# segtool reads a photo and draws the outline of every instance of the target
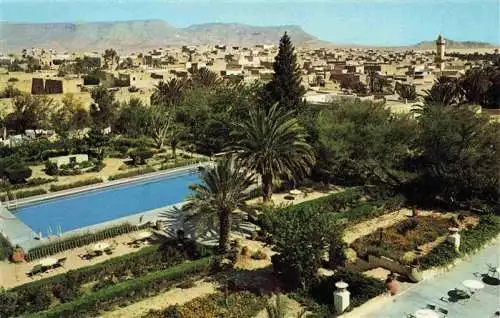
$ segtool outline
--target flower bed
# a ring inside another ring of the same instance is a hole
[[[131,279],[166,270],[172,266],[178,265],[188,260],[196,260],[214,254],[212,250],[191,241],[180,242],[176,240],[167,240],[161,245],[157,245],[144,248],[137,252],[114,258],[100,263],[22,285],[5,292],[0,292],[0,299],[13,299],[14,303],[6,302],[4,306],[0,301],[0,317],[19,316],[48,309],[55,300],[61,303],[67,303],[79,298],[83,291],[83,286],[92,283],[100,285],[96,292],[116,286]],[[106,284],[110,276],[114,278],[114,284]]]
[[[118,305],[146,298],[158,293],[170,287],[184,279],[209,272],[212,266],[212,258],[208,257],[194,261],[185,263],[160,271],[150,273],[135,279],[129,279],[116,284],[82,296],[70,302],[58,305],[46,311],[27,316],[28,317],[72,317],[86,317],[97,316],[104,310],[110,309]]]
[[[456,251],[453,245],[449,242],[445,241],[435,247],[426,255],[419,259],[419,263],[422,269],[428,269],[434,267],[440,267],[450,264],[463,254],[468,254],[473,253],[483,247],[488,242],[496,237],[500,232],[500,218],[495,216],[482,216],[476,226],[471,227],[466,230],[461,232],[461,238],[460,253]]]
[[[427,243],[433,242],[440,237],[448,234],[448,229],[452,224],[450,219],[439,218],[427,216],[413,217],[398,223],[390,227],[375,231],[370,234],[357,239],[351,245],[357,252],[359,256],[363,258],[370,254],[377,256],[385,256],[400,261],[406,262],[403,258],[404,254],[411,251],[414,251],[417,247]]]
[[[188,302],[181,306],[178,305],[170,306],[164,310],[158,311],[152,310],[144,317],[153,318],[173,317],[186,318],[251,318],[256,316],[260,311],[264,309],[267,303],[267,299],[263,296],[259,296],[247,291],[230,293],[227,297],[222,293],[218,293],[204,297],[198,298]]]

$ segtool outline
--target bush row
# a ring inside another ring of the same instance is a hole
[[[109,179],[110,180],[117,180],[125,178],[128,178],[145,174],[154,172],[156,171],[154,168],[150,167],[147,167],[143,168],[131,171],[120,173],[115,174],[110,176]]]
[[[164,163],[160,166],[159,170],[165,170],[177,168],[189,165],[196,164],[196,163],[209,161],[209,158],[204,157],[201,157],[197,158],[191,158],[179,160],[176,161],[171,163]]]
[[[77,181],[72,183],[60,184],[61,185],[52,184],[50,187],[50,191],[54,192],[64,190],[95,184],[103,182],[101,178],[88,178],[88,179]]]
[[[227,296],[222,293],[213,294],[205,297],[197,298],[186,303],[181,306],[179,305],[170,306],[160,311],[152,310],[144,317],[151,318],[175,317],[190,318],[197,318],[201,317],[208,318],[251,318],[256,316],[260,311],[264,309],[267,303],[267,299],[263,296],[259,296],[247,291],[242,291],[229,294]]]
[[[33,313],[48,309],[54,303],[54,299],[62,303],[70,302],[78,298],[82,293],[82,285],[92,282],[96,282],[94,290],[102,290],[111,285],[106,283],[112,276],[120,285],[120,281],[150,273],[164,270],[172,266],[177,265],[187,260],[195,260],[213,254],[213,250],[200,245],[192,241],[167,240],[161,244],[143,248],[137,252],[110,259],[100,263],[22,285],[0,294],[0,317],[20,316],[29,313]]]
[[[56,240],[29,250],[26,254],[26,260],[31,261],[55,254],[66,250],[75,248],[94,243],[95,242],[114,237],[119,235],[138,230],[138,227],[127,223],[122,224],[91,233],[80,234],[69,237]]]
[[[35,177],[37,178],[32,178],[27,180],[26,183],[16,184],[11,184],[6,181],[0,181],[0,187],[4,188],[8,188],[12,190],[16,190],[21,189],[38,186],[46,184],[52,182],[57,181],[57,178],[47,178]]]
[[[150,297],[172,286],[176,283],[186,278],[208,272],[212,266],[212,258],[209,257],[186,263],[160,271],[154,272],[138,278],[124,281],[112,286],[107,287],[92,293],[84,295],[71,302],[58,305],[44,312],[38,313],[26,317],[43,317],[47,318],[52,317],[82,317],[97,316],[102,311],[124,303]]]
[[[434,267],[439,267],[448,265],[464,254],[474,253],[495,237],[500,233],[500,218],[497,216],[490,215],[480,216],[479,223],[475,226],[467,229],[461,232],[461,238],[460,253],[456,252],[454,247],[450,242],[445,241],[435,247],[426,255],[419,259],[419,263],[422,269],[428,269]]]
[[[47,194],[48,192],[47,190],[43,189],[33,189],[31,190],[27,190],[14,192],[10,192],[7,194],[3,194],[0,196],[0,200],[3,201],[25,198],[38,195]]]

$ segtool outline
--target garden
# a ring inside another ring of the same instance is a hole
[[[365,258],[369,255],[388,257],[404,264],[409,264],[414,260],[418,251],[422,251],[423,245],[433,242],[449,233],[448,229],[454,225],[452,219],[448,218],[429,216],[418,216],[411,217],[387,228],[380,228],[368,235],[362,237],[353,242],[351,246],[357,253],[359,257]]]
[[[7,317],[31,314],[43,317],[65,317],[88,316],[122,303],[143,298],[162,291],[185,279],[210,271],[213,264],[213,250],[189,240],[171,240],[165,239],[152,246],[144,248],[137,252],[114,258],[95,265],[85,267],[16,287],[7,291],[0,291],[0,317]]]

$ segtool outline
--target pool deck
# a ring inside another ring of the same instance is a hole
[[[470,299],[455,303],[441,301],[441,297],[448,298],[448,292],[456,288],[463,290],[467,289],[461,283],[465,280],[482,280],[481,276],[477,278],[477,273],[485,274],[488,270],[487,263],[498,267],[500,263],[500,240],[497,238],[487,247],[476,254],[465,258],[449,271],[436,276],[432,279],[423,281],[395,297],[382,296],[378,299],[374,299],[372,303],[354,310],[341,317],[358,318],[403,318],[419,309],[423,309],[429,304],[448,310],[448,318],[484,318],[495,317],[494,313],[500,309],[500,285],[491,285],[485,284],[484,288],[480,290]]]
[[[124,223],[129,223],[135,225],[142,223],[158,221],[160,215],[177,207],[183,206],[184,202],[179,203],[151,210],[145,211],[135,214],[65,232],[60,236],[38,239],[39,234],[34,232],[31,228],[15,216],[15,213],[10,212],[8,207],[13,205],[0,205],[0,231],[12,244],[21,246],[25,251],[61,238],[65,238],[76,235],[94,232],[105,228]],[[86,192],[124,184],[128,184],[167,176],[178,173],[193,171],[201,166],[211,165],[211,162],[202,162],[197,164],[146,174],[129,178],[120,179],[82,187],[65,190],[53,193],[16,200],[15,207],[37,203],[37,202]],[[177,228],[179,220],[171,220],[177,224],[170,224]]]

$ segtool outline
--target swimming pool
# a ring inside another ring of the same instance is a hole
[[[188,185],[199,182],[199,174],[193,171],[189,172],[177,173],[155,178],[102,188],[81,193],[42,201],[19,207],[14,211],[14,215],[37,233],[42,232],[45,236],[49,229],[54,233],[60,228],[65,232],[148,211],[182,202],[190,192]]]

